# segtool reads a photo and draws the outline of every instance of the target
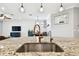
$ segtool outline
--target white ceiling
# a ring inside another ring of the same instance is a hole
[[[50,12],[54,13],[54,12],[58,11],[59,7],[60,7],[60,3],[45,3],[43,4],[45,12]],[[5,7],[6,11],[15,11],[13,12],[18,11],[19,11],[20,3],[0,3],[0,7]],[[40,3],[24,3],[24,7],[27,13],[30,12],[35,12],[35,13],[39,11],[40,5]],[[63,5],[65,9],[70,8],[76,6],[78,6],[79,8],[79,4],[77,3],[63,3]]]
[[[20,14],[19,6],[20,8],[20,3],[0,3],[0,10],[1,12],[1,7],[4,7],[5,9],[5,13],[7,13],[14,14],[17,18],[17,15],[22,16],[23,14],[23,17],[26,17],[26,15],[33,14],[37,14],[41,12],[39,12],[40,4],[41,3],[24,3],[24,6],[26,13],[22,14],[21,12]],[[59,11],[60,3],[43,3],[44,9],[44,14],[49,14],[54,13]],[[63,3],[64,8],[66,9],[74,7],[79,7],[79,4],[77,3]],[[42,12],[42,14],[43,14],[43,13]]]

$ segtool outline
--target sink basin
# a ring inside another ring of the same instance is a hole
[[[54,43],[27,43],[23,44],[19,49],[18,48],[16,52],[64,52],[64,50],[56,44]]]

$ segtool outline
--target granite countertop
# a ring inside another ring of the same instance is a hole
[[[26,56],[24,55],[29,56],[78,56],[79,54],[79,39],[73,38],[53,38],[55,39],[51,42],[53,42],[60,46],[64,51],[65,52],[27,52],[21,53],[17,53],[16,50],[25,43],[30,43],[30,42],[34,43],[38,41],[33,37],[28,37],[30,38],[24,37],[20,37],[22,38],[10,38],[5,40],[1,40],[0,43],[0,55],[5,56]],[[48,37],[44,37],[46,38],[42,39],[42,42],[50,42],[49,38]]]

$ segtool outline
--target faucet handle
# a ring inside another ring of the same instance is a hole
[[[39,36],[39,43],[41,43],[41,38],[42,40],[43,36]]]
[[[52,43],[53,38],[50,38],[50,43]]]

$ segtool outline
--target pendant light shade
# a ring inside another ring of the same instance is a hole
[[[64,9],[62,3],[61,3],[59,11],[62,12]]]
[[[5,9],[4,6],[3,8],[2,6],[1,9],[4,13]]]
[[[44,11],[42,3],[41,2],[40,11],[41,12],[43,12]]]
[[[23,3],[21,3],[20,11],[23,13],[25,12],[24,5],[23,7]]]

